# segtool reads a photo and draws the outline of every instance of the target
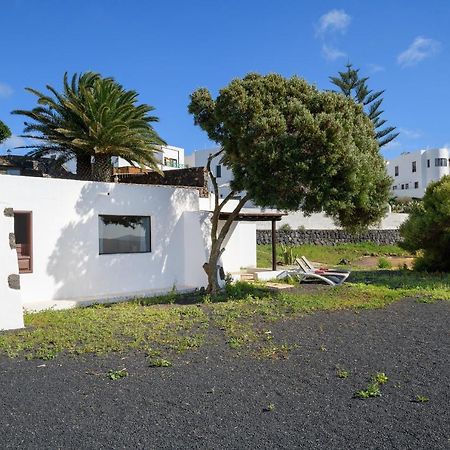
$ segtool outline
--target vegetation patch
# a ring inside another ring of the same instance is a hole
[[[129,375],[128,371],[124,368],[123,369],[117,370],[109,370],[106,377],[113,381],[121,379],[128,376]]]
[[[167,356],[199,348],[206,342],[206,332],[208,328],[219,331],[230,348],[258,357],[269,358],[286,358],[293,347],[287,342],[280,342],[271,330],[273,322],[293,318],[316,311],[354,309],[382,308],[402,298],[414,297],[421,301],[450,300],[450,274],[423,274],[407,270],[354,272],[351,277],[352,281],[338,287],[316,286],[312,290],[301,286],[278,290],[261,283],[248,283],[240,282],[227,286],[225,291],[217,296],[208,296],[205,302],[199,294],[179,294],[175,298],[159,297],[163,305],[152,304],[156,299],[147,299],[131,302],[60,311],[47,311],[25,315],[26,329],[0,333],[0,352],[11,357],[17,356],[48,360],[56,357],[61,353],[74,355],[86,353],[103,354],[114,352],[141,351],[149,357],[152,365],[163,366]],[[194,305],[185,305],[194,301],[198,302]]]
[[[289,250],[293,255],[305,256],[312,261],[316,261],[326,265],[336,266],[343,259],[350,260],[352,268],[358,268],[358,261],[365,256],[375,256],[379,257],[394,256],[405,257],[410,256],[410,253],[396,245],[380,245],[372,243],[361,243],[357,244],[338,244],[334,246],[324,246],[308,244],[290,247]],[[257,263],[258,267],[271,267],[271,245],[257,245]],[[284,261],[285,257],[283,246],[279,245],[277,248],[277,261]]]

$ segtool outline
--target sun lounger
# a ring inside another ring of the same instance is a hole
[[[301,259],[303,261],[307,268],[320,274],[327,273],[327,274],[331,274],[342,277],[344,282],[347,279],[351,272],[347,270],[333,269],[320,268],[316,268],[305,256],[302,256]]]
[[[325,281],[323,279],[332,281],[334,285],[339,285],[343,283],[349,276],[349,272],[340,272],[324,270],[320,269],[312,268],[301,259],[296,257],[295,262],[299,268],[295,269],[300,274],[305,274],[309,276],[309,278],[322,279],[320,280]]]

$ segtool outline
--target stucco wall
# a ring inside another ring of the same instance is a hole
[[[288,224],[292,230],[296,230],[300,227],[309,230],[332,230],[337,229],[337,227],[331,218],[322,213],[313,214],[310,216],[306,216],[300,211],[296,212],[292,212],[282,217],[281,221],[277,222],[277,228],[280,228],[283,224]],[[379,226],[370,228],[374,229],[386,230],[397,229],[407,218],[409,214],[400,213],[390,213],[384,217]],[[270,222],[258,222],[257,229],[262,230],[269,230],[271,226]]]
[[[188,237],[199,233],[199,221],[184,219],[183,212],[198,211],[198,193],[192,190],[162,187],[89,182],[70,180],[44,179],[4,175],[0,177],[0,200],[6,197],[14,210],[33,211],[33,274],[21,274],[23,304],[62,299],[81,299],[111,297],[134,294],[138,295],[171,288],[197,287],[204,279],[200,262],[204,257],[204,246],[198,247]],[[151,215],[151,253],[131,254],[99,255],[98,232],[98,214],[139,215]],[[186,272],[185,267],[188,260],[195,261]]]
[[[16,251],[12,236],[14,232],[14,224],[10,206],[7,203],[0,201],[0,330],[22,328],[23,324],[22,303],[21,298],[20,283],[17,285],[19,271]]]

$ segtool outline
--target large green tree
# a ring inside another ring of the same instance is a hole
[[[203,88],[192,93],[189,108],[196,124],[206,131],[210,139],[220,144],[221,150],[209,158],[208,167],[215,191],[218,184],[210,168],[212,157],[219,157],[233,172],[230,194],[220,203],[217,194],[212,219],[211,239],[212,245],[209,261],[205,266],[209,281],[208,290],[213,292],[218,289],[217,268],[224,241],[234,220],[246,202],[251,199],[259,206],[291,210],[302,209],[306,214],[323,211],[347,229],[357,230],[379,221],[386,211],[390,184],[375,136],[373,124],[358,104],[342,95],[332,92],[321,92],[301,78],[295,77],[287,79],[275,74],[265,76],[250,74],[242,79],[235,79],[213,99],[209,91]],[[225,205],[240,192],[243,197],[220,229],[219,216]]]
[[[11,136],[11,132],[8,126],[5,124],[0,120],[0,144],[5,141],[5,140]]]
[[[56,154],[62,162],[76,158],[77,164],[77,173],[80,178],[109,182],[112,172],[111,156],[122,157],[130,163],[158,169],[155,153],[164,142],[151,125],[159,119],[150,114],[155,108],[145,104],[137,104],[138,94],[134,91],[125,89],[112,78],[105,78],[96,73],[88,72],[80,75],[74,74],[69,82],[67,72],[64,76],[62,93],[47,85],[48,95],[31,88],[26,89],[37,97],[38,106],[30,110],[17,110],[12,113],[23,115],[31,120],[25,122],[24,137],[33,139],[33,144],[25,148],[32,148],[28,155],[37,157]],[[91,174],[91,160],[93,156],[94,162]]]
[[[422,202],[416,204],[410,214],[406,222],[403,223],[400,228],[400,233],[403,239],[402,246],[409,251],[420,251],[421,254],[415,263],[415,267],[420,270],[435,271],[450,271],[450,176],[444,176],[441,180],[429,184],[427,188]]]
[[[384,111],[380,109],[383,101],[382,95],[385,91],[374,91],[369,89],[367,83],[369,77],[360,78],[359,73],[359,69],[355,69],[352,64],[348,63],[345,71],[339,72],[339,77],[330,77],[331,83],[338,87],[345,96],[351,98],[356,102],[363,105],[367,115],[372,120],[376,133],[376,137],[381,148],[396,138],[400,134],[396,131],[396,127],[390,126],[384,127],[387,120],[380,118]]]

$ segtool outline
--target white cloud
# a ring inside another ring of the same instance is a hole
[[[350,24],[352,18],[343,10],[334,9],[321,16],[317,25],[316,30],[317,35],[322,35],[328,32],[339,32],[344,33]]]
[[[412,66],[417,64],[423,60],[432,56],[439,52],[441,45],[439,41],[421,36],[417,36],[414,40],[410,46],[403,52],[399,54],[397,58],[397,62],[400,66],[405,67]]]
[[[0,97],[8,97],[12,95],[14,91],[12,88],[12,87],[5,83],[0,82]]]
[[[407,138],[410,139],[418,139],[423,136],[423,133],[421,131],[417,130],[413,130],[404,128],[401,128],[400,127],[399,132]]]
[[[382,72],[386,70],[385,67],[382,66],[377,64],[372,64],[372,63],[367,65],[368,69],[368,71],[372,74],[379,72]]]
[[[339,58],[348,56],[346,54],[346,53],[338,49],[333,47],[326,44],[322,44],[322,54],[324,58],[330,61],[333,61]]]

